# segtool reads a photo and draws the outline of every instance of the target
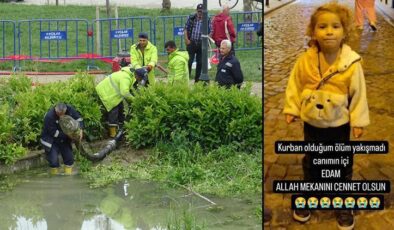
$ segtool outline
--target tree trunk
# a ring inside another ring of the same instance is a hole
[[[167,12],[170,11],[171,7],[171,0],[163,0],[162,3],[162,12],[167,11]]]
[[[106,0],[106,13],[108,19],[110,16],[110,5],[109,0]]]
[[[243,6],[244,12],[252,11],[252,0],[243,0]],[[245,36],[246,41],[245,42],[249,44],[253,43],[253,36],[252,32],[246,32],[246,38]],[[252,14],[244,14],[244,21],[247,22],[251,22],[252,20]]]
[[[252,11],[252,0],[243,0],[243,10],[246,11]]]

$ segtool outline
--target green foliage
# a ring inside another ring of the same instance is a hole
[[[166,228],[169,230],[201,230],[206,229],[205,224],[198,224],[197,221],[196,217],[188,211],[183,211],[183,212],[181,216],[177,216],[176,212],[172,214],[167,222],[167,224]]]
[[[17,158],[26,154],[26,151],[20,144],[12,143],[13,139],[12,132],[15,126],[12,122],[10,115],[10,110],[9,106],[7,103],[0,105],[0,160],[5,162],[7,164],[14,163]]]
[[[114,163],[110,165],[98,165],[83,173],[83,177],[85,177],[89,182],[91,187],[93,188],[102,187],[109,184],[120,181],[123,179],[128,178],[130,177],[130,173],[126,168],[126,167],[116,163]]]
[[[14,127],[14,125],[11,120],[10,115],[9,105],[7,104],[4,104],[0,105],[0,143],[3,143],[8,142],[12,140],[12,136],[11,134]]]
[[[126,138],[129,144],[137,148],[150,146],[154,146],[159,141],[169,142],[174,141],[174,135],[181,131],[187,140],[193,143],[199,143],[203,149],[214,149],[221,145],[233,144],[244,150],[249,150],[261,147],[262,141],[262,104],[260,99],[256,97],[250,96],[250,86],[240,90],[233,88],[229,90],[213,85],[205,86],[198,84],[191,88],[181,85],[156,84],[155,86],[140,90],[135,96],[132,101],[132,116],[130,121],[126,123],[127,134]]]
[[[7,164],[11,164],[13,163],[19,158],[27,153],[27,151],[25,148],[18,144],[14,143],[10,144],[1,144],[0,147],[0,160],[4,161]]]
[[[260,219],[258,220],[263,220],[262,217],[263,219],[263,215],[262,211],[263,213],[262,206],[257,206],[255,210],[255,215]]]
[[[31,79],[23,75],[12,75],[9,77],[0,78],[0,104],[4,104],[5,103],[9,104],[12,108],[14,108],[16,103],[15,99],[15,95],[16,95],[22,92],[26,92],[31,91],[31,86],[32,82]]]
[[[40,86],[34,90],[17,95],[18,106],[15,110],[16,117],[20,118],[17,122],[21,127],[17,131],[19,137],[32,137],[26,140],[19,140],[26,144],[37,144],[37,138],[42,129],[44,116],[50,107],[59,102],[70,104],[79,111],[84,119],[86,133],[90,136],[100,136],[101,132],[103,128],[101,122],[101,113],[98,101],[99,99],[95,94],[94,81],[94,77],[83,73],[79,73],[68,81],[52,83]]]
[[[92,137],[100,137],[103,129],[101,122],[101,113],[99,104],[99,100],[95,93],[94,77],[83,73],[79,73],[67,82],[50,83],[45,85],[39,86],[32,90],[31,85],[31,80],[25,76],[13,76],[0,82],[0,120],[0,159],[2,159],[7,163],[12,163],[19,157],[26,153],[25,147],[38,147],[39,142],[38,140],[42,129],[44,116],[50,107],[61,101],[73,105],[81,114],[84,119],[86,134]]]
[[[242,194],[253,194],[262,192],[262,158],[261,149],[257,149],[252,152],[247,152],[239,151],[237,146],[231,145],[224,145],[213,150],[203,151],[198,143],[192,143],[187,140],[181,135],[176,138],[178,140],[171,143],[159,143],[155,149],[155,153],[147,159],[129,167],[134,177],[141,179],[148,179],[158,181],[165,182],[172,186],[179,184],[188,186],[201,193],[207,193],[222,196],[232,196]]]
[[[92,65],[91,61],[85,60],[77,60],[64,63],[60,63],[54,62],[53,63],[34,61],[25,60],[20,62],[19,67],[20,65],[23,71],[40,72],[66,72],[70,71],[74,72],[86,70],[88,65]],[[100,60],[95,60],[93,65],[98,67],[101,70],[111,73],[113,67],[109,64]],[[0,70],[11,70],[14,65],[14,61],[5,61],[0,63]]]

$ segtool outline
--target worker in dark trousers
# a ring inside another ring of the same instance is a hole
[[[79,122],[79,141],[81,141],[83,137],[83,129],[84,125],[83,120],[79,112],[70,105],[67,105],[63,103],[58,103],[55,107],[51,108],[45,115],[43,128],[40,141],[44,148],[49,165],[50,169],[50,174],[54,175],[58,174],[60,165],[59,163],[58,156],[59,152],[62,156],[63,160],[65,166],[64,171],[66,175],[71,175],[73,166],[74,160],[71,143],[72,143],[72,138],[64,133],[59,124],[59,120],[63,116],[67,115]]]

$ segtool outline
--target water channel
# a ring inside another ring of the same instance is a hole
[[[255,215],[256,209],[261,203],[261,196],[238,199],[228,199],[213,197],[208,198],[218,204],[213,206],[205,200],[186,190],[165,188],[157,183],[129,180],[100,189],[90,189],[85,180],[78,175],[70,176],[49,176],[43,169],[24,173],[16,176],[18,184],[10,191],[0,193],[0,229],[7,229],[12,230],[16,229],[59,230],[121,230],[126,229],[145,230],[162,230],[167,229],[168,223],[192,218],[197,226],[202,226],[206,229],[262,229],[262,224]]]

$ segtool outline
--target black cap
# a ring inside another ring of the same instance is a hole
[[[141,38],[148,39],[148,34],[144,32],[140,32],[142,33],[139,33],[138,38]]]
[[[196,9],[198,10],[202,10],[203,8],[203,4],[198,4]]]

